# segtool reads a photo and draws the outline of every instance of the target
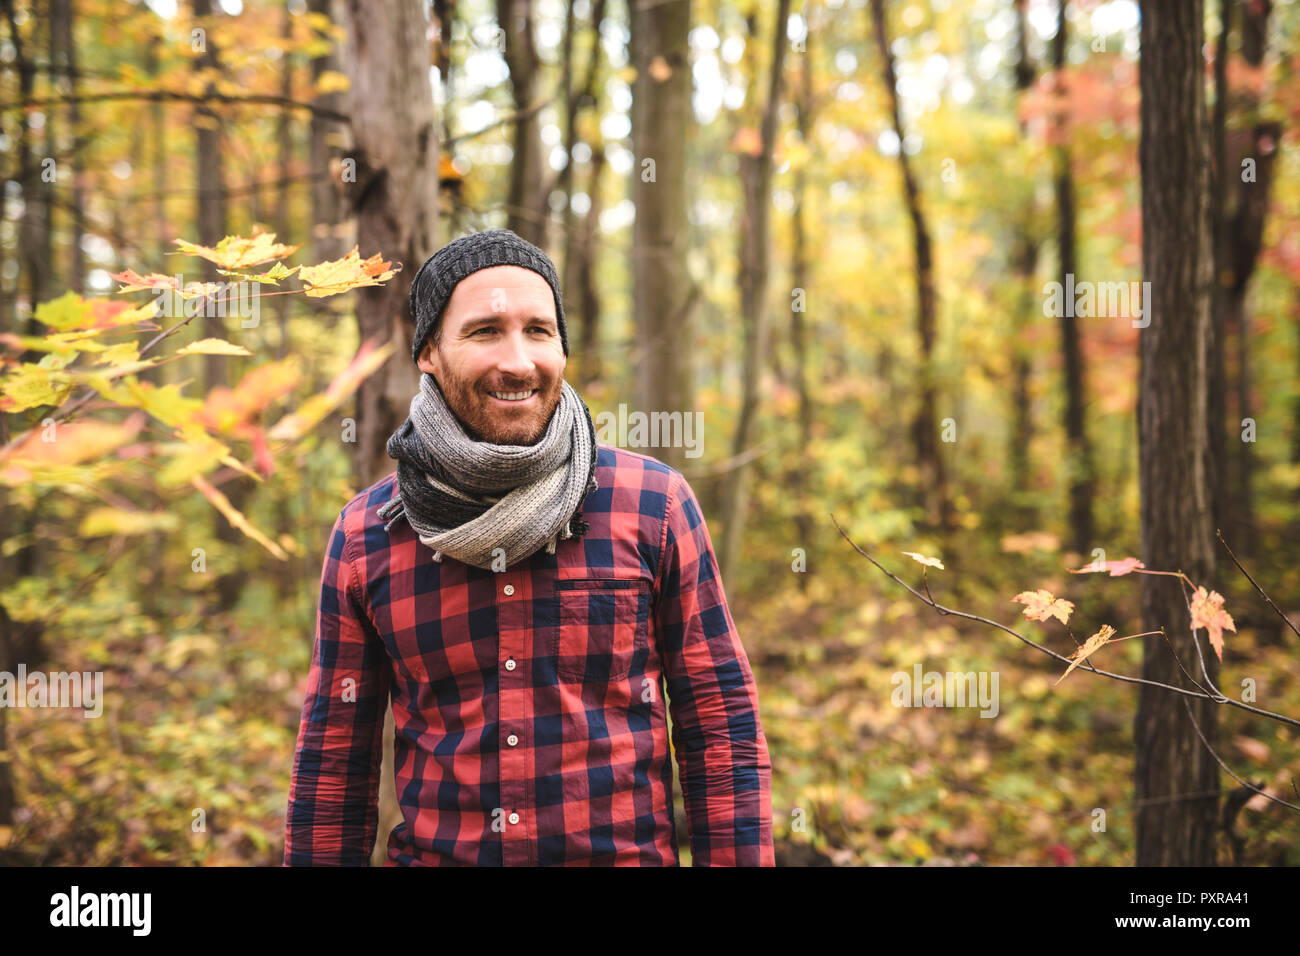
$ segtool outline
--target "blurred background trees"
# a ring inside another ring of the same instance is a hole
[[[0,669],[103,670],[105,715],[0,708],[0,857],[40,863],[276,863],[327,532],[347,498],[393,469],[383,447],[416,391],[406,299],[414,272],[441,243],[466,231],[505,225],[546,249],[562,272],[572,349],[567,373],[595,414],[641,409],[704,415],[700,447],[631,447],[682,469],[702,498],[736,620],[754,665],[773,759],[775,825],[781,862],[1298,862],[1285,809],[1237,792],[1197,745],[1177,701],[1081,675],[1052,690],[1055,673],[1005,641],[928,614],[875,579],[830,524],[829,513],[876,554],[942,554],[947,602],[1011,622],[1010,594],[1042,585],[1077,602],[1076,619],[1185,633],[1187,610],[1174,585],[1103,589],[1062,569],[1128,553],[1216,585],[1235,617],[1218,682],[1227,694],[1252,679],[1275,711],[1300,711],[1293,637],[1217,550],[1216,527],[1285,611],[1300,601],[1300,252],[1298,4],[1276,0],[675,0],[369,0],[0,0],[0,355]],[[297,252],[232,270],[247,275],[375,255],[402,268],[384,281],[318,297],[287,275],[263,286],[257,322],[203,314],[144,353],[92,351],[148,341],[172,323],[111,327],[153,291],[119,292],[124,273],[224,282],[221,262],[180,251],[262,232]],[[889,674],[919,662],[937,671],[1000,670],[1001,715],[891,707]],[[1280,795],[1298,751],[1292,732],[1222,713],[1215,746],[1237,771]],[[16,448],[50,419],[115,426],[102,452],[23,468]],[[1109,652],[1113,669],[1180,680],[1161,644],[1130,641]],[[1146,281],[1152,295],[1107,311],[1102,290]],[[1098,293],[1054,312],[1049,283]],[[1074,648],[1062,627],[1043,639],[1062,653]],[[234,346],[177,354],[207,338]]]

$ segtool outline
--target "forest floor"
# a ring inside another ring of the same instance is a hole
[[[805,592],[794,589],[732,611],[759,685],[761,718],[773,765],[773,816],[778,865],[1133,865],[1133,724],[1139,688],[1077,669],[1057,686],[1065,666],[998,629],[933,611],[863,561],[861,587],[831,590],[812,577]],[[1290,777],[1300,765],[1297,735],[1280,724],[1226,706],[1221,709],[1218,752],[1237,773],[1283,799],[1293,796]],[[1266,645],[1248,627],[1233,635],[1220,685],[1229,694],[1244,673],[1269,676],[1265,708],[1300,714],[1300,688],[1293,644],[1269,625]],[[1256,795],[1247,802],[1234,821],[1234,836],[1244,839],[1240,864],[1300,864],[1295,813]],[[919,663],[922,672],[985,672],[985,690],[996,688],[996,707],[900,706],[904,675],[911,680]],[[936,602],[995,620],[1066,656],[1075,646],[1061,625],[1026,621],[1006,596],[981,601],[944,594],[944,578],[929,574]],[[1135,639],[1104,650],[1098,666],[1121,674],[1140,675],[1142,649]],[[904,558],[883,563],[918,588],[920,566]],[[1221,839],[1221,864],[1233,864],[1232,840]],[[1238,785],[1225,773],[1219,785],[1226,793]],[[1098,628],[1075,620],[1084,637]],[[1103,609],[1122,615],[1122,605]]]

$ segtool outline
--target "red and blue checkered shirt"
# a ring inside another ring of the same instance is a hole
[[[397,494],[395,472],[363,491],[344,507],[333,527],[323,569],[317,629],[291,782],[286,825],[285,865],[367,865],[375,841],[382,728],[390,692],[395,728],[395,782],[403,820],[388,837],[388,865],[678,865],[668,725],[677,759],[694,865],[774,865],[769,754],[759,718],[756,683],[726,603],[708,531],[693,491],[681,473],[652,458],[601,444],[594,472],[599,486],[582,505],[589,532],[495,574],[446,557],[438,563],[404,520],[387,532],[376,511]]]

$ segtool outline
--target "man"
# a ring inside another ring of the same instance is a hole
[[[403,820],[388,837],[387,865],[678,865],[665,691],[695,865],[773,865],[769,754],[759,720],[755,681],[725,601],[709,535],[692,489],[680,473],[650,457],[597,444],[590,412],[563,376],[569,348],[558,279],[546,253],[506,229],[457,238],[428,259],[412,282],[413,358],[423,375],[408,418],[387,443],[397,471],[352,498],[334,524],[324,565],[316,637],[291,783],[284,864],[366,865],[374,845],[384,709],[391,690],[395,730],[395,782]]]

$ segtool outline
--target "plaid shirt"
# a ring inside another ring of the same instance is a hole
[[[433,557],[404,520],[387,532],[375,512],[397,494],[394,472],[347,503],[334,525],[323,569],[316,637],[290,786],[284,865],[367,865],[376,835],[382,728],[390,690],[395,727],[395,782],[403,820],[388,837],[387,865],[678,865],[667,718],[671,720],[694,865],[774,865],[769,757],[750,665],[729,613],[707,529],[693,491],[682,474],[651,458],[601,444],[594,473],[599,486],[583,503],[589,532],[498,573]]]

